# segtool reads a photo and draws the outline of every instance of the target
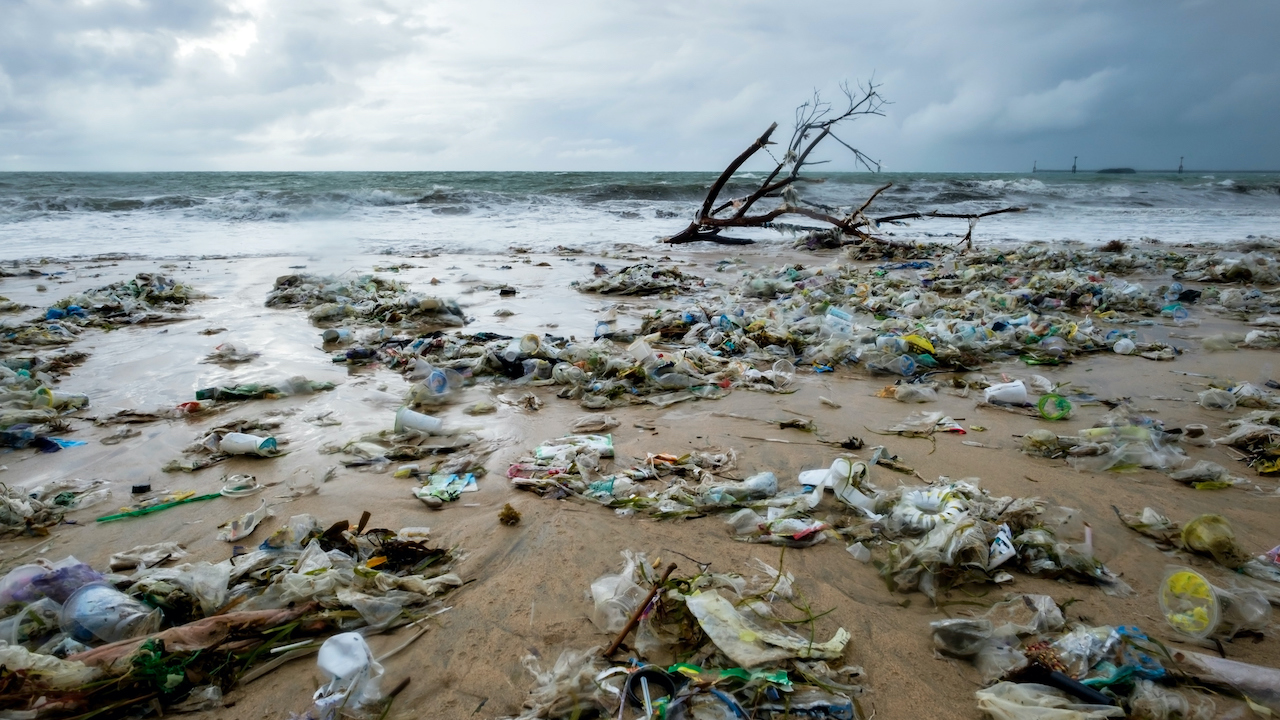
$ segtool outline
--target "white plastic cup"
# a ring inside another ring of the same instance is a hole
[[[223,436],[219,444],[220,452],[233,455],[254,455],[267,456],[277,449],[277,440],[273,437],[263,437],[241,433],[229,433]]]
[[[1113,349],[1115,353],[1123,355],[1131,355],[1136,349],[1135,344],[1133,341],[1127,338],[1123,338],[1114,344]]]
[[[1020,405],[1027,403],[1027,391],[1024,384],[1020,379],[1012,382],[993,385],[985,389],[985,401],[989,403],[1000,403]]]
[[[443,428],[443,421],[438,418],[414,411],[406,407],[402,407],[396,412],[394,430],[400,432],[411,430],[428,433],[437,433]]]

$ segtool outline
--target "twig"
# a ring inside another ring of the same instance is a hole
[[[666,567],[662,576],[654,585],[633,613],[624,627],[608,648],[602,653],[602,657],[607,658],[615,652],[622,644],[629,633],[637,626],[641,616],[671,574],[678,567],[674,562]]]

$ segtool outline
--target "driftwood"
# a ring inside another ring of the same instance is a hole
[[[838,124],[869,115],[881,115],[884,102],[872,82],[854,92],[845,84],[841,89],[849,104],[842,112],[833,115],[833,108],[816,93],[812,99],[797,108],[795,128],[782,159],[775,158],[775,167],[749,195],[721,202],[719,197],[735,173],[758,152],[776,144],[769,139],[778,127],[776,122],[728,165],[710,188],[695,217],[685,229],[661,241],[672,244],[706,241],[729,245],[751,244],[753,240],[723,236],[722,232],[729,228],[780,227],[775,221],[783,216],[796,215],[827,224],[828,228],[807,228],[838,234],[840,244],[876,243],[893,246],[904,246],[900,242],[877,236],[880,223],[900,223],[908,219],[948,218],[969,220],[969,228],[960,242],[972,247],[973,229],[982,217],[1020,211],[1026,208],[1008,207],[975,214],[928,212],[913,212],[874,218],[864,214],[875,199],[893,184],[888,183],[878,188],[859,205],[846,210],[807,202],[800,198],[797,185],[813,181],[801,174],[805,167],[830,161],[810,159],[811,153],[829,137],[853,153],[855,164],[879,172],[880,164],[833,133]],[[751,213],[754,206],[765,198],[780,198],[780,203],[771,209]]]

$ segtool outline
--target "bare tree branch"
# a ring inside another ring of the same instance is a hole
[[[722,229],[736,227],[775,227],[775,219],[788,215],[797,215],[826,224],[853,243],[868,241],[901,248],[902,243],[875,236],[879,223],[899,223],[906,220],[928,218],[948,218],[969,220],[969,229],[961,242],[972,246],[972,233],[979,219],[993,215],[1021,211],[1025,208],[1008,207],[976,214],[944,213],[938,211],[905,213],[872,219],[864,215],[872,202],[892,185],[886,184],[878,188],[855,209],[851,206],[846,216],[837,208],[800,199],[797,185],[810,179],[801,174],[805,167],[827,163],[831,160],[810,160],[810,155],[829,137],[853,154],[855,164],[879,173],[881,164],[834,134],[833,130],[838,124],[869,115],[882,115],[885,102],[878,92],[878,85],[870,82],[854,91],[846,82],[839,87],[848,102],[839,112],[817,92],[795,109],[795,127],[781,159],[770,154],[775,166],[750,194],[717,203],[720,194],[737,171],[760,150],[773,143],[769,139],[778,126],[775,122],[749,147],[730,163],[712,185],[696,216],[685,229],[662,242],[675,244],[707,240],[727,244],[744,244],[750,240],[720,236]],[[768,211],[749,214],[757,203],[766,198],[780,198],[780,204]]]

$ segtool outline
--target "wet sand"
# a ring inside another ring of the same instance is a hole
[[[71,514],[49,537],[0,540],[0,573],[40,555],[54,561],[69,554],[100,568],[112,552],[167,539],[185,544],[193,560],[224,560],[231,546],[216,539],[217,527],[268,499],[277,514],[247,541],[257,543],[282,519],[309,512],[326,524],[370,511],[374,527],[430,526],[433,542],[460,546],[467,555],[457,570],[469,583],[444,598],[450,607],[416,643],[386,662],[385,689],[411,677],[389,717],[495,718],[518,714],[531,683],[520,659],[530,653],[553,661],[562,649],[605,645],[611,640],[590,622],[589,582],[620,565],[622,549],[640,550],[692,572],[695,560],[719,571],[746,571],[751,558],[784,565],[814,609],[833,610],[817,622],[820,637],[842,626],[853,634],[844,660],[867,669],[863,708],[877,718],[977,718],[972,693],[981,683],[973,667],[935,657],[927,623],[973,610],[964,604],[935,608],[925,595],[890,593],[873,566],[853,560],[839,540],[787,551],[734,541],[721,516],[665,521],[618,517],[608,508],[577,500],[547,500],[513,489],[504,477],[507,466],[588,413],[550,388],[511,388],[482,380],[439,413],[450,426],[475,427],[483,438],[500,440],[476,492],[433,512],[410,494],[413,481],[340,467],[342,456],[322,454],[321,448],[388,427],[409,382],[389,370],[334,365],[304,311],[263,307],[274,279],[303,264],[310,273],[368,272],[373,267],[405,262],[416,267],[387,274],[422,292],[457,298],[472,322],[465,332],[545,333],[589,339],[603,310],[619,304],[620,326],[638,328],[643,310],[677,301],[583,295],[567,285],[588,277],[594,260],[619,268],[626,259],[516,254],[492,256],[397,257],[382,255],[51,264],[42,270],[68,269],[64,282],[18,276],[0,281],[0,294],[41,308],[72,293],[157,269],[212,296],[189,306],[190,320],[170,325],[87,332],[72,348],[92,353],[59,387],[91,396],[90,416],[175,406],[203,387],[304,376],[341,383],[333,392],[243,404],[216,416],[140,425],[141,435],[110,447],[99,441],[116,429],[73,420],[69,437],[90,443],[47,456],[27,450],[0,455],[0,482],[27,487],[66,477],[111,481],[112,502]],[[1006,592],[1046,593],[1069,606],[1067,618],[1095,624],[1136,625],[1172,647],[1186,646],[1161,619],[1154,594],[1168,564],[1189,564],[1224,585],[1229,571],[1206,560],[1167,556],[1121,525],[1111,506],[1134,512],[1149,505],[1178,521],[1211,511],[1228,517],[1245,549],[1256,555],[1280,543],[1277,488],[1221,448],[1185,448],[1191,459],[1210,459],[1253,481],[1266,498],[1241,488],[1199,492],[1156,472],[1078,474],[1064,462],[1022,455],[1015,436],[1040,426],[1062,433],[1090,426],[1109,409],[1102,405],[1078,407],[1072,419],[1061,424],[976,406],[974,399],[943,393],[936,403],[909,406],[874,394],[893,379],[844,366],[831,373],[799,372],[799,392],[779,396],[737,389],[722,400],[686,402],[662,410],[644,405],[610,410],[623,424],[614,431],[618,467],[655,453],[731,447],[739,451],[737,477],[768,470],[791,488],[799,471],[828,466],[838,453],[803,431],[781,429],[764,421],[811,417],[827,438],[863,437],[871,445],[883,443],[924,478],[972,478],[995,495],[1038,496],[1053,504],[1079,508],[1093,529],[1097,556],[1137,591],[1132,598],[1112,599],[1095,587],[1015,576],[1015,581],[976,598],[957,591],[945,599],[993,603]],[[1062,367],[1029,368],[1014,360],[982,368],[987,375],[1036,373],[1104,398],[1126,397],[1170,427],[1203,422],[1213,431],[1233,414],[1204,410],[1194,400],[1207,381],[1189,372],[1258,382],[1272,375],[1273,350],[1206,353],[1182,335],[1208,335],[1244,327],[1203,313],[1197,328],[1148,327],[1143,331],[1189,350],[1172,363],[1102,353]],[[277,413],[288,454],[275,460],[235,458],[195,474],[159,472],[206,429],[226,420]],[[227,708],[201,714],[213,718],[283,717],[306,709],[321,676],[306,657],[226,695]],[[222,475],[251,473],[264,483],[280,483],[260,496],[195,503],[141,518],[99,525],[92,519],[128,502],[130,485],[149,481],[156,491],[217,492]],[[919,409],[938,410],[987,431],[922,439],[874,436],[868,429],[885,427]],[[1228,658],[1280,667],[1280,651],[1271,637],[1225,644]],[[684,271],[729,283],[737,274],[714,271],[726,252],[712,248],[675,255]],[[833,252],[780,257],[773,249],[732,250],[752,265],[824,265],[839,256]],[[339,467],[316,495],[289,500],[279,491],[300,467],[319,475]],[[216,345],[228,340],[263,355],[232,369],[198,362]],[[920,481],[878,466],[870,481],[881,488]],[[370,638],[375,654],[404,642],[412,628]],[[470,418],[461,409],[481,399],[496,403],[498,413]],[[524,516],[516,527],[499,526],[496,514],[508,502]],[[528,390],[545,402],[537,412],[509,403]],[[838,518],[843,510],[828,494],[814,516]],[[514,298],[474,287],[500,282],[520,289]],[[341,426],[319,427],[304,420],[330,410]],[[662,253],[647,248],[620,250],[627,257],[657,259]],[[199,334],[210,326],[228,329],[216,336]],[[819,395],[837,401],[839,410],[820,403]]]

